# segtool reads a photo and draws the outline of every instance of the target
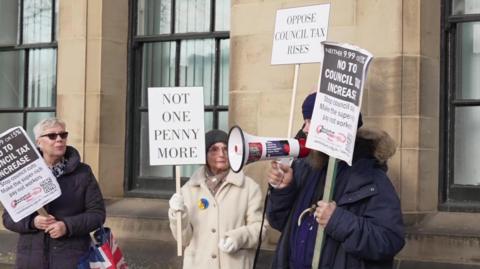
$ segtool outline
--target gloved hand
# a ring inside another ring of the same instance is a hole
[[[237,251],[238,249],[238,247],[236,243],[229,237],[225,237],[227,238],[222,238],[219,242],[218,246],[220,250],[226,253],[232,253]]]
[[[184,212],[186,208],[184,203],[184,199],[182,195],[177,193],[173,194],[169,201],[169,215],[171,215],[170,217],[174,219],[177,212]]]

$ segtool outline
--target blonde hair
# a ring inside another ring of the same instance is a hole
[[[65,122],[60,119],[53,117],[54,118],[50,118],[44,119],[39,122],[34,126],[33,130],[35,138],[36,139],[38,139],[44,130],[55,126],[60,126],[65,129],[67,127],[66,126]]]

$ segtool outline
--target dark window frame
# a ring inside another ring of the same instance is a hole
[[[19,6],[18,15],[19,13],[17,32],[17,44],[0,45],[0,51],[24,51],[24,59],[23,98],[23,106],[20,108],[0,108],[0,114],[7,113],[22,113],[22,126],[26,131],[27,117],[28,113],[33,112],[51,112],[56,113],[56,103],[57,99],[56,93],[57,85],[55,80],[53,101],[52,106],[46,107],[28,107],[28,92],[29,63],[30,51],[37,49],[53,48],[57,51],[58,45],[56,39],[56,31],[57,25],[56,14],[55,12],[58,4],[58,0],[52,0],[51,33],[51,41],[49,42],[33,43],[23,44],[23,38],[24,0],[18,0]],[[58,73],[58,58],[57,57],[56,69],[56,73]]]
[[[459,107],[474,106],[480,106],[480,99],[459,99],[456,95],[457,90],[456,71],[456,54],[457,28],[459,24],[467,22],[475,22],[480,21],[480,14],[452,15],[452,0],[442,0],[441,37],[441,49],[440,72],[441,81],[440,108],[440,125],[439,174],[439,210],[446,211],[475,212],[480,212],[480,186],[464,185],[454,184],[454,148],[455,108]]]
[[[221,40],[225,40],[230,38],[230,31],[215,31],[215,0],[211,0],[210,11],[210,23],[208,32],[175,33],[175,9],[177,0],[172,0],[171,9],[170,33],[166,34],[150,35],[137,36],[137,8],[138,0],[129,0],[129,30],[128,53],[128,65],[127,72],[128,76],[127,91],[126,132],[125,177],[124,184],[125,196],[159,198],[167,198],[174,192],[175,186],[175,166],[172,165],[172,177],[163,177],[139,176],[139,145],[140,143],[141,113],[148,112],[148,107],[141,105],[141,84],[143,49],[143,45],[148,43],[163,42],[175,42],[176,49],[175,64],[175,79],[174,86],[180,86],[180,76],[181,42],[187,40],[215,39],[215,60],[213,88],[214,100],[212,105],[204,105],[204,112],[212,112],[213,116],[213,128],[218,128],[219,124],[219,113],[228,111],[230,107],[223,105],[218,105],[220,88],[219,90],[220,46]],[[155,190],[151,191],[135,189],[133,185],[135,181],[140,179],[151,181],[155,186]],[[181,177],[182,184],[189,179],[186,177]]]

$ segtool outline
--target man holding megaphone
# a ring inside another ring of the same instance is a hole
[[[328,160],[329,156],[319,151],[311,150],[307,158],[295,160],[291,166],[272,161],[268,174],[268,182],[272,187],[267,206],[267,218],[272,227],[282,232],[272,264],[273,269],[294,269],[311,268],[318,224],[324,228],[326,236],[319,263],[319,268],[338,269],[362,268],[367,269],[389,269],[393,267],[393,258],[404,246],[404,228],[399,199],[387,175],[387,161],[395,152],[396,144],[385,131],[362,128],[357,131],[352,167],[343,162],[338,163],[335,189],[332,202],[322,202]],[[304,125],[296,137],[305,137],[310,128],[310,122],[317,93],[308,95],[302,106]],[[357,127],[362,125],[361,114]]]

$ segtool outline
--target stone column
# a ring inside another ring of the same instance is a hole
[[[58,47],[58,64],[57,107],[58,115],[67,122],[69,130],[72,134],[69,143],[78,148],[85,162],[91,166],[101,186],[105,196],[123,196],[124,168],[125,121],[127,76],[128,0],[113,0],[97,1],[93,0],[65,1],[60,1]]]

